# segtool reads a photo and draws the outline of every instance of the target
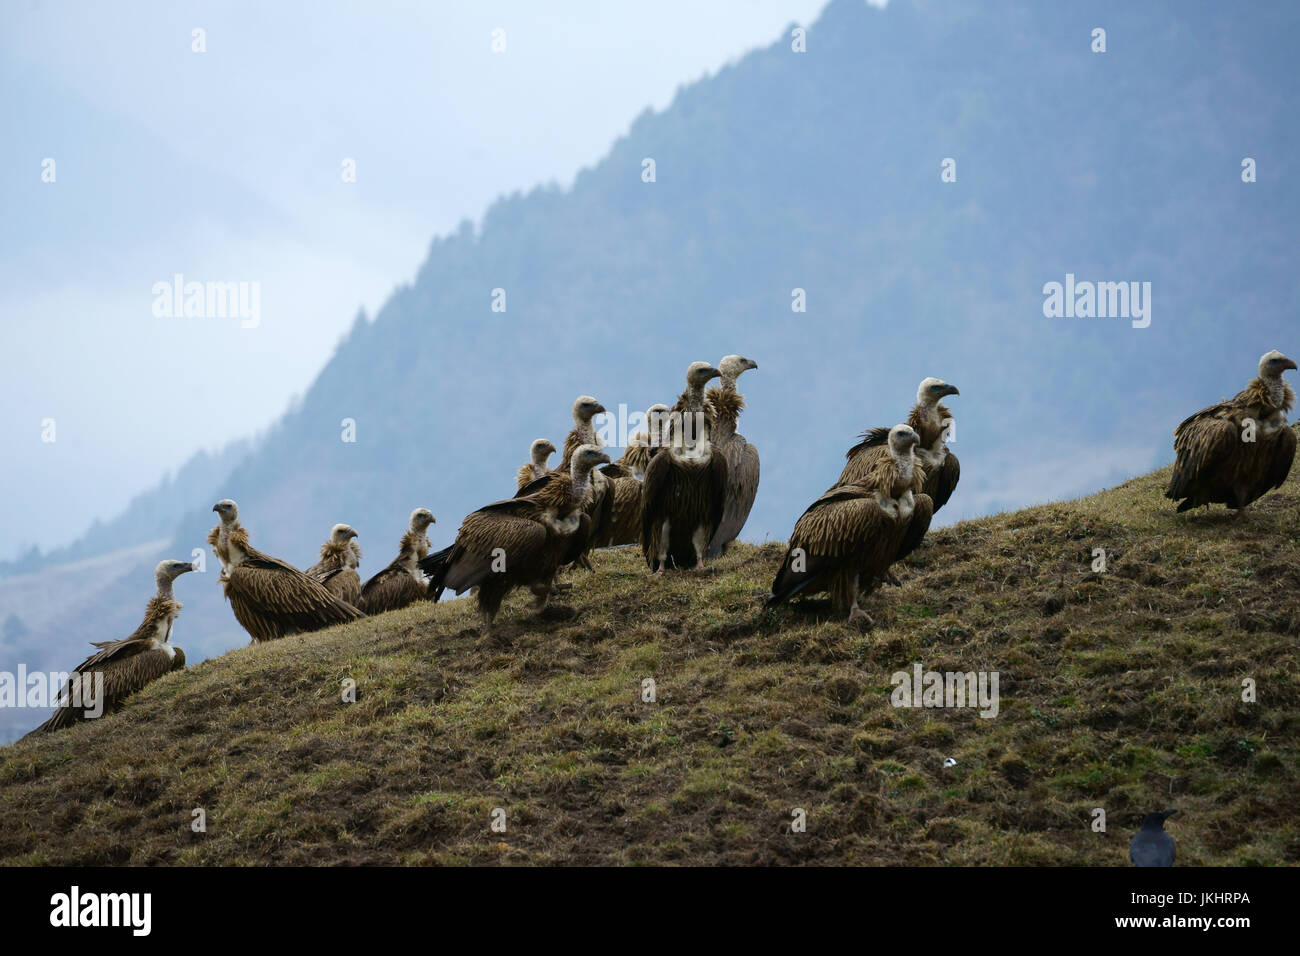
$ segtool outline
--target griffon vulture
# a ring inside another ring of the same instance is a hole
[[[424,559],[418,566],[429,575],[428,592],[435,602],[448,587],[457,594],[476,587],[476,601],[486,629],[490,627],[506,595],[516,587],[528,587],[541,609],[554,591],[556,574],[561,566],[572,561],[589,540],[591,520],[584,510],[590,488],[592,471],[598,464],[610,462],[609,456],[593,445],[583,445],[571,451],[569,473],[553,472],[533,483],[528,494],[488,505],[465,517],[453,545]]]
[[[709,417],[703,392],[708,381],[722,374],[706,362],[694,362],[687,371],[687,389],[679,399],[670,420],[671,439],[667,450],[652,457],[643,482],[641,544],[650,571],[660,573],[667,567],[701,569],[708,545],[723,519],[727,484],[727,462],[711,445]]]
[[[321,548],[319,561],[303,573],[324,585],[332,594],[357,607],[361,592],[361,581],[357,570],[362,556],[360,546],[356,541],[357,531],[345,524],[337,524],[332,528],[330,536]]]
[[[918,388],[917,400],[906,423],[918,433],[920,441],[915,451],[916,460],[926,472],[925,492],[931,499],[936,512],[948,502],[960,479],[960,463],[945,442],[953,422],[952,413],[940,402],[945,396],[960,394],[957,388],[939,379],[930,377],[923,380]],[[860,436],[862,440],[846,453],[847,462],[835,487],[855,483],[872,468],[877,457],[888,457],[889,427],[877,427],[863,432]]]
[[[228,521],[224,516],[210,532],[207,541],[220,563],[223,570],[219,576],[219,581],[224,581],[228,573],[230,564],[227,542],[229,534],[234,531],[243,529],[238,520],[238,509],[236,503],[229,499],[224,499],[214,506],[214,511],[221,509],[223,515],[228,515]]]
[[[230,564],[222,582],[236,619],[257,643],[295,634],[313,631],[365,617],[360,610],[333,594],[323,585],[288,563],[253,549],[244,528],[238,527],[222,531]],[[232,502],[225,500],[214,506],[225,526],[234,521],[237,510]]]
[[[408,529],[400,539],[398,556],[385,568],[368,580],[362,588],[359,607],[368,615],[399,609],[426,597],[427,582],[417,563],[428,555],[430,545],[426,529],[437,520],[427,508],[417,508],[411,513]]]
[[[877,456],[870,471],[854,484],[833,487],[809,507],[796,523],[785,558],[770,590],[769,607],[797,596],[829,591],[835,608],[851,621],[862,619],[870,625],[870,617],[858,606],[859,597],[868,595],[887,574],[890,565],[913,551],[928,529],[933,512],[932,500],[922,491],[925,475],[913,452],[921,437],[907,424],[899,424],[889,431],[888,456]]]
[[[530,483],[548,472],[547,461],[551,455],[555,453],[556,449],[552,442],[543,438],[533,440],[530,450],[530,462],[521,466],[517,474],[517,490],[521,490]]]
[[[757,449],[736,431],[740,411],[745,407],[744,398],[736,389],[737,379],[744,371],[758,368],[757,363],[738,355],[728,355],[719,364],[721,386],[709,392],[708,400],[713,409],[714,431],[711,439],[715,448],[721,452],[727,463],[727,490],[723,518],[709,545],[708,557],[716,557],[738,536],[746,521],[753,504],[759,483],[760,463]]]
[[[173,598],[173,582],[178,576],[195,569],[189,561],[164,560],[155,568],[156,594],[148,603],[143,621],[129,637],[115,641],[91,642],[99,650],[80,664],[69,678],[59,699],[59,707],[51,717],[27,736],[60,729],[90,718],[85,714],[92,702],[88,697],[100,693],[94,685],[97,674],[102,676],[102,694],[92,701],[96,709],[102,704],[102,713],[109,713],[119,708],[123,701],[149,683],[173,670],[182,670],[186,664],[183,650],[170,643],[174,623],[183,605]]]
[[[583,508],[591,519],[589,542],[577,555],[573,562],[589,570],[593,570],[588,555],[591,548],[596,546],[597,542],[608,537],[612,515],[612,496],[608,494],[607,480],[600,470],[591,472],[588,484],[587,500]],[[566,437],[562,461],[557,471],[563,474],[569,474],[572,457],[577,448],[589,445],[599,448],[603,447],[603,443],[597,434],[592,421],[595,415],[604,413],[607,409],[593,397],[584,395],[577,398],[572,408],[573,428]],[[529,494],[533,489],[529,485],[519,490],[518,495]]]
[[[1179,502],[1177,512],[1217,502],[1236,510],[1244,507],[1285,482],[1296,454],[1296,433],[1288,427],[1286,415],[1295,402],[1295,393],[1282,378],[1283,371],[1297,368],[1296,362],[1275,350],[1260,357],[1257,377],[1232,399],[1219,402],[1184,420],[1174,431],[1176,461],[1165,497]]]

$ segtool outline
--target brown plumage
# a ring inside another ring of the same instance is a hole
[[[609,494],[605,477],[598,471],[593,471],[590,476],[587,499],[584,509],[591,520],[588,544],[579,551],[573,562],[589,570],[593,570],[588,555],[597,542],[608,537],[612,518],[612,498]],[[563,458],[556,471],[562,474],[570,473],[572,457],[578,448],[590,445],[598,449],[604,446],[596,431],[593,422],[594,415],[606,413],[604,406],[593,397],[584,395],[577,398],[572,407],[573,428],[566,437]],[[522,487],[518,494],[526,494]]]
[[[207,542],[220,562],[222,570],[218,580],[224,581],[228,572],[230,563],[227,542],[228,535],[235,530],[244,530],[238,520],[238,511],[236,503],[229,499],[224,499],[214,506],[214,511],[221,509],[223,514],[229,516],[229,520],[221,519],[208,535]]]
[[[727,462],[727,490],[722,520],[709,545],[708,557],[717,557],[739,535],[746,522],[756,496],[760,474],[760,462],[757,449],[737,432],[738,416],[745,406],[744,397],[736,389],[737,378],[745,371],[758,368],[757,363],[741,356],[728,355],[719,364],[721,386],[707,393],[714,423],[711,441]]]
[[[398,556],[385,568],[366,582],[362,589],[359,606],[368,616],[405,607],[427,597],[427,582],[417,563],[428,555],[430,543],[426,533],[429,526],[437,520],[427,508],[417,508],[411,514],[407,530],[401,537]]]
[[[621,460],[602,470],[607,484],[611,512],[604,535],[597,541],[598,548],[634,544],[639,540],[641,525],[641,510],[642,484],[635,476],[630,467],[625,467]]]
[[[230,565],[222,581],[234,615],[255,643],[317,630],[365,617],[359,609],[334,595],[323,585],[282,560],[264,554],[251,547],[245,529],[239,528],[224,532]],[[213,506],[225,523],[237,513],[228,500]]]
[[[574,426],[565,438],[563,458],[557,469],[565,474],[569,472],[573,455],[578,448],[585,445],[591,445],[599,448],[603,447],[603,443],[598,436],[592,421],[595,415],[605,413],[605,407],[593,397],[584,395],[577,398],[572,406],[572,415]]]
[[[128,697],[159,677],[185,666],[184,652],[170,643],[174,623],[183,605],[173,597],[173,583],[176,577],[194,569],[188,561],[160,561],[155,570],[156,594],[148,603],[143,621],[129,637],[115,641],[91,642],[98,650],[75,668],[60,696],[60,706],[50,718],[27,736],[54,731],[91,718],[85,714],[93,696],[96,708],[102,705],[103,715],[117,710]],[[102,678],[102,692],[97,692],[93,682]]]
[[[706,550],[722,519],[726,496],[727,460],[711,446],[709,422],[705,413],[704,388],[708,381],[720,375],[719,370],[704,362],[695,362],[688,368],[687,389],[679,399],[672,420],[671,445],[651,458],[642,489],[642,525],[640,539],[647,564],[655,574],[669,567],[702,569]],[[702,421],[705,427],[699,428],[694,424]]]
[[[541,477],[548,471],[547,460],[556,450],[555,446],[547,439],[539,438],[533,441],[530,450],[530,461],[521,467],[517,474],[517,491],[522,489],[531,482]]]
[[[940,402],[943,397],[960,394],[957,388],[937,378],[925,378],[918,387],[917,400],[906,422],[920,437],[914,456],[926,473],[926,485],[923,490],[931,499],[936,512],[948,502],[960,479],[960,464],[957,457],[946,444],[954,418],[947,407]],[[864,431],[860,436],[861,440],[846,453],[847,462],[835,487],[856,483],[871,469],[877,458],[888,458],[888,427],[878,427]]]
[[[573,560],[590,537],[590,519],[584,511],[593,467],[610,459],[593,444],[573,449],[569,473],[552,472],[532,484],[528,494],[487,505],[465,518],[453,545],[420,561],[420,568],[429,574],[428,592],[436,601],[448,587],[457,594],[476,587],[476,600],[486,628],[490,626],[507,594],[516,587],[528,587],[542,608],[555,588],[555,578],[560,566]]]
[[[1296,362],[1274,350],[1261,357],[1257,377],[1232,399],[1219,402],[1185,419],[1174,432],[1176,461],[1165,497],[1179,502],[1177,512],[1217,502],[1239,510],[1285,482],[1295,457],[1297,440],[1295,432],[1287,426],[1286,414],[1295,403],[1295,393],[1282,378],[1283,371],[1297,368]]]
[[[321,548],[319,561],[303,573],[324,585],[334,595],[354,606],[358,605],[361,593],[361,581],[357,570],[362,556],[360,547],[356,540],[357,532],[346,524],[336,524],[331,531],[330,536]]]
[[[874,456],[858,483],[833,487],[809,507],[797,522],[767,602],[769,606],[800,596],[829,590],[834,608],[850,619],[871,620],[857,603],[887,577],[890,565],[914,551],[928,529],[933,513],[933,502],[922,490],[926,477],[913,452],[921,437],[909,425],[901,424],[890,430],[887,456]]]
[[[620,459],[600,471],[608,485],[611,502],[611,510],[607,528],[596,544],[601,547],[620,546],[638,543],[641,531],[642,482],[654,449],[648,432],[638,432],[631,437]],[[661,416],[670,412],[666,405],[656,404],[646,411],[646,422],[653,432],[661,433]]]

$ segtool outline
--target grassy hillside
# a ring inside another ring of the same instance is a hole
[[[521,594],[508,602],[493,637],[478,636],[470,601],[419,607],[310,636],[235,651],[155,683],[117,716],[0,751],[0,858],[9,863],[578,863],[1127,864],[1127,841],[1143,812],[1173,804],[1180,864],[1285,864],[1300,860],[1300,798],[1296,791],[1300,680],[1293,661],[1300,621],[1300,496],[1295,479],[1236,519],[1221,510],[1178,518],[1159,494],[1163,471],[1088,498],[967,522],[938,531],[900,574],[905,583],[870,600],[877,627],[868,633],[829,618],[824,603],[766,613],[760,603],[782,550],[778,544],[738,547],[704,574],[676,573],[652,582],[633,550],[600,554],[597,575],[577,574],[563,606],[537,621]],[[1002,712],[984,720],[971,711],[893,709],[889,676],[918,660],[936,670],[998,670]],[[1244,676],[1258,682],[1258,704],[1239,701]],[[1093,807],[1107,809],[1108,833],[1088,829]],[[790,833],[791,810],[808,810],[807,833]],[[340,702],[343,679],[357,681],[358,702]],[[207,833],[189,829],[194,807],[206,809]],[[495,807],[506,809],[506,834],[488,828]],[[1109,552],[1106,573],[1090,570],[1096,546]],[[639,699],[645,677],[657,682],[657,703]]]

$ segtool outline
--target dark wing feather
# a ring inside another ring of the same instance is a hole
[[[263,554],[253,554],[231,571],[226,591],[237,618],[255,640],[264,640],[296,632],[308,632],[362,618],[364,614],[354,606],[338,598],[324,586],[281,560]]]
[[[1295,457],[1297,442],[1296,432],[1288,426],[1273,437],[1274,446],[1267,473],[1265,491],[1281,487],[1289,476]]]
[[[511,513],[481,510],[465,518],[457,537],[456,552],[449,559],[439,581],[439,587],[451,588],[457,594],[479,585],[492,573],[503,573],[512,579],[525,576],[543,558],[548,539],[547,528],[538,521]],[[495,549],[504,551],[504,572],[494,571]]]
[[[903,536],[896,555],[893,561],[901,561],[913,552],[920,544],[929,527],[936,508],[931,498],[925,494],[914,495],[914,509]]]
[[[667,492],[676,463],[670,454],[656,454],[652,458],[646,472],[642,487],[641,542],[647,565],[653,570],[657,570],[658,538],[667,502]]]
[[[960,465],[957,456],[949,450],[942,465],[927,476],[926,485],[926,491],[930,496],[933,502],[934,511],[938,510],[948,502],[960,479]]]
[[[871,539],[880,535],[887,519],[870,493],[852,485],[834,487],[813,502],[796,523],[786,555],[773,583],[767,603],[772,605],[788,600],[808,588],[824,589],[828,573],[853,567]],[[804,566],[800,571],[794,567],[796,550],[801,550]]]

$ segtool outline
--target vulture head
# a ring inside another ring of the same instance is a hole
[[[1258,369],[1260,378],[1278,378],[1286,370],[1297,370],[1297,363],[1275,349],[1261,356]]]
[[[724,385],[734,388],[738,378],[744,371],[758,368],[757,363],[747,358],[737,355],[728,355],[721,360],[717,367]]]
[[[337,544],[342,544],[353,538],[357,537],[357,532],[348,525],[340,523],[332,527],[331,534],[331,540]]]
[[[580,396],[575,400],[572,412],[575,423],[582,425],[589,424],[594,416],[606,412],[605,407],[592,396]]]
[[[688,367],[686,379],[689,389],[702,390],[709,381],[722,375],[720,370],[706,362],[698,361],[693,363]]]
[[[667,430],[670,420],[671,409],[666,404],[657,403],[648,408],[646,414],[646,423],[649,433],[651,447],[659,447],[666,444]]]
[[[610,457],[595,445],[585,444],[578,447],[574,452],[571,463],[571,476],[576,480],[580,478],[584,480],[591,471],[600,464],[605,464],[611,461]]]
[[[932,407],[937,405],[940,400],[949,395],[959,395],[959,390],[954,386],[940,379],[932,377],[928,377],[919,384],[917,395],[917,403]]]
[[[417,508],[412,511],[409,521],[409,529],[418,533],[424,533],[431,523],[436,523],[436,519],[429,509],[423,508]]]
[[[195,570],[195,566],[192,562],[177,560],[164,560],[157,565],[155,571],[155,579],[158,596],[171,599],[174,580],[182,574]]]
[[[213,506],[212,510],[218,514],[221,521],[228,524],[237,520],[238,514],[238,509],[236,503],[230,499],[222,499]]]
[[[907,424],[899,424],[890,429],[888,440],[891,453],[895,458],[906,458],[910,456],[914,447],[919,443],[920,439],[916,431]]]
[[[538,438],[533,441],[530,448],[530,460],[533,465],[543,467],[550,456],[556,452],[556,447],[552,442],[544,438]],[[578,410],[575,405],[574,415],[578,415]]]
[[[182,574],[195,570],[194,564],[188,561],[176,560],[164,560],[157,565],[155,571],[155,581],[161,587],[165,583],[169,583]]]

